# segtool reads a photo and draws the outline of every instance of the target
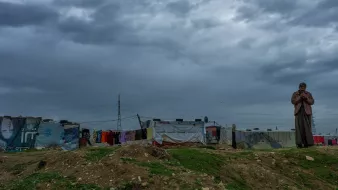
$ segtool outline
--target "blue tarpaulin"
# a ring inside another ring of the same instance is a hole
[[[36,139],[36,148],[43,148],[52,146],[59,145],[63,144],[62,139],[64,135],[64,130],[62,126],[58,123],[50,122],[46,122],[48,123],[41,123],[39,128],[38,131],[39,134]]]
[[[62,149],[65,150],[75,150],[79,148],[79,137],[80,129],[79,125],[71,125],[65,124],[64,127],[64,142],[62,146]]]

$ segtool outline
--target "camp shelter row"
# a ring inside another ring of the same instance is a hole
[[[278,130],[274,131],[270,130],[260,130],[257,128],[253,130],[237,130],[235,126],[233,128],[227,128],[228,134],[231,129],[232,136],[227,136],[229,140],[231,137],[231,143],[227,141],[229,144],[235,148],[248,149],[268,149],[289,148],[296,147],[295,136],[295,130],[286,131],[282,131]],[[313,137],[315,145],[320,146],[337,146],[338,135],[314,135]]]
[[[178,120],[170,121],[157,119],[157,120],[142,122],[141,129],[135,130],[118,132],[108,131],[94,131],[92,142],[98,144],[107,142],[109,145],[120,144],[140,144],[169,145],[192,143],[207,144],[226,144],[235,148],[252,149],[267,149],[288,148],[295,147],[295,132],[291,130],[289,131],[281,131],[263,130],[255,129],[250,131],[237,129],[235,125],[232,127],[225,127],[218,125],[206,123],[202,121],[188,121]],[[335,145],[336,142],[335,137],[320,137],[314,136],[315,143],[318,145]]]
[[[137,130],[121,131],[119,132],[110,130],[106,131],[98,130],[94,130],[91,136],[91,143],[94,145],[98,145],[101,143],[112,145],[119,144],[141,144],[139,143],[158,145],[178,144],[189,143],[195,143],[206,144],[205,134],[206,134],[204,123],[203,121],[182,121],[184,120],[166,121],[157,120],[153,121],[149,120],[147,121],[141,122],[141,126]]]
[[[38,148],[36,149],[48,147],[58,146],[65,150],[73,150],[79,148],[79,139],[80,125],[76,123],[69,122],[64,120],[59,122],[55,122],[49,119],[43,119],[40,117],[16,117],[4,116],[0,118],[0,148],[6,151],[20,151],[25,149]]]

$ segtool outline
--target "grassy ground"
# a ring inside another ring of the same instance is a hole
[[[93,148],[71,152],[52,151],[0,154],[0,170],[2,174],[0,178],[0,189],[23,189],[27,190],[34,189],[106,189],[115,188],[115,190],[122,189],[175,189],[190,190],[207,188],[212,189],[244,190],[257,189],[338,189],[338,148],[283,149],[279,150],[249,151],[220,150],[215,147],[183,148],[161,150],[150,147],[129,146],[118,148]],[[46,162],[46,166],[37,167],[41,161]],[[164,157],[153,152],[163,151]]]

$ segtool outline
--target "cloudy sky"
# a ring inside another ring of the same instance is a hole
[[[140,0],[0,0],[0,115],[11,115],[40,116],[77,121],[111,120],[117,118],[117,94],[121,93],[122,118],[138,114],[144,117],[168,119],[180,118],[189,119],[200,118],[205,115],[221,124],[229,124],[236,123],[240,128],[257,127],[265,128],[278,126],[287,130],[293,127],[293,108],[290,102],[291,95],[302,81],[306,82],[316,101],[314,108],[317,132],[334,132],[338,122],[338,82],[338,1],[328,0]],[[87,124],[91,127],[116,128],[116,122]],[[122,120],[124,128],[137,128],[137,119]]]

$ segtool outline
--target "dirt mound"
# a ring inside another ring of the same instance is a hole
[[[117,154],[115,153],[108,154],[97,159],[93,160],[88,157],[88,153],[91,154],[99,154],[101,153],[94,150],[89,150],[69,151],[65,152],[61,151],[54,151],[46,153],[45,158],[39,163],[43,163],[42,169],[38,170],[41,172],[59,172],[63,177],[72,176],[76,176],[76,182],[80,184],[97,184],[102,187],[115,187],[119,185],[124,182],[134,182],[140,183],[140,179],[146,179],[148,175],[144,168],[137,166],[133,164],[123,162]],[[99,150],[110,151],[114,150],[104,149],[97,149]]]
[[[156,159],[169,159],[170,157],[166,150],[155,146],[149,146],[131,145],[127,145],[122,147],[117,151],[117,155],[118,153],[120,157],[125,157],[138,159],[147,158],[149,161],[149,158]]]
[[[45,153],[45,157],[42,161],[46,162],[46,164],[45,168],[48,170],[59,170],[59,169],[63,170],[67,170],[67,168],[70,168],[80,164],[80,165],[86,163],[85,156],[82,152],[78,151],[71,152],[53,151],[50,152]]]
[[[235,151],[215,149],[209,147],[191,148],[178,148],[166,150],[162,148],[151,146],[127,145],[119,147],[113,147],[89,148],[76,151],[63,151],[51,150],[31,152],[0,154],[0,189],[104,189],[108,188],[123,189],[140,189],[144,190],[161,189],[212,189],[216,190],[229,189],[336,189],[338,176],[337,166],[338,160],[338,148],[315,148],[303,150],[295,149],[285,149],[270,151]],[[310,161],[307,157],[313,157]]]

